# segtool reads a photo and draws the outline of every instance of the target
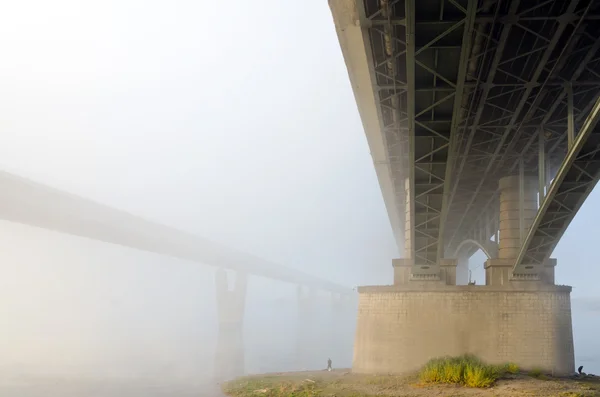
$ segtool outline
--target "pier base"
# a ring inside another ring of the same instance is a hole
[[[407,285],[359,287],[359,305],[352,371],[360,373],[405,373],[420,369],[429,359],[451,355],[473,354],[490,364],[514,363],[525,369],[538,368],[557,375],[573,373],[575,369],[570,297],[571,287],[537,284],[514,286],[448,286],[435,283],[428,287]]]

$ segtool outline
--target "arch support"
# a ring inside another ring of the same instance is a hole
[[[494,259],[498,257],[499,247],[497,243],[491,240],[480,242],[476,240],[472,239],[466,239],[461,242],[457,247],[454,252],[453,257],[458,258],[460,257],[461,253],[465,248],[474,246],[482,250],[488,259]]]

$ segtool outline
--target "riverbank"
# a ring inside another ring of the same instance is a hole
[[[284,373],[257,375],[240,378],[223,385],[223,390],[227,396],[236,397],[286,397],[290,395],[300,395],[304,397],[324,397],[328,396],[367,397],[373,396],[386,397],[424,397],[428,396],[449,397],[535,397],[585,397],[600,396],[600,379],[596,377],[574,379],[556,378],[542,375],[538,377],[522,374],[507,375],[498,381],[490,388],[478,389],[452,385],[430,385],[421,384],[416,376],[368,375],[353,374],[348,370],[336,370],[331,372],[323,371]]]

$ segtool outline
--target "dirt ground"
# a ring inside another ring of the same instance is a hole
[[[519,397],[523,396],[558,397],[577,397],[600,396],[600,378],[570,379],[546,377],[534,378],[525,374],[511,375],[505,379],[499,380],[493,387],[486,389],[473,389],[460,386],[446,385],[421,385],[416,377],[410,377],[353,374],[348,370],[336,370],[331,372],[323,371],[268,374],[251,376],[236,380],[223,385],[227,395],[238,397],[253,396],[283,396],[288,394],[282,392],[283,387],[290,388],[312,382],[315,386],[315,391],[304,396],[340,396],[365,397],[369,396],[392,397],[423,397],[427,396],[468,397]]]

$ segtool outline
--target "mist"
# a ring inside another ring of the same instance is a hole
[[[396,250],[326,2],[315,1],[294,5],[269,0],[259,7],[240,1],[227,5],[227,23],[222,22],[225,9],[213,2],[180,1],[168,3],[134,1],[84,3],[64,0],[56,2],[27,1],[4,5],[0,21],[0,48],[5,60],[0,66],[3,137],[0,147],[0,169],[131,213],[348,287],[391,281],[391,260]],[[166,384],[165,391],[199,392],[213,379],[218,329],[214,267],[1,220],[0,225],[0,318],[4,329],[0,344],[0,368],[7,393],[25,396],[28,391],[17,388],[28,382],[58,396],[74,388]],[[355,305],[333,317],[330,295],[320,290],[309,322],[298,322],[297,285],[249,276],[244,324],[245,370],[249,373],[325,368],[328,356],[337,368],[351,365]],[[298,334],[310,334],[307,362],[297,363]]]
[[[177,0],[166,2],[128,0],[96,2],[23,0],[4,4],[0,19],[0,126],[0,169],[193,234],[273,262],[349,287],[392,283],[391,259],[399,257],[326,0],[283,2],[273,0],[220,2]],[[0,394],[7,397],[66,396],[102,389],[107,397],[132,389],[128,395],[207,395],[213,392],[218,324],[215,279],[216,267],[1,220],[0,225]],[[244,319],[245,372],[256,373],[325,368],[329,356],[336,368],[351,367],[356,296],[339,311],[326,291],[319,291],[308,319],[299,319],[297,285],[249,275]],[[557,280],[582,287],[573,294],[600,300],[590,277],[593,252],[563,241],[557,250]],[[597,323],[597,307],[574,302],[576,347],[599,373],[597,357],[600,347],[590,333]],[[587,203],[565,237],[586,234],[586,227],[576,222],[600,214]],[[474,276],[483,275],[478,256],[470,261]],[[573,250],[590,253],[586,261],[569,257]],[[298,362],[298,340],[303,341],[304,361]],[[588,202],[599,202],[597,193]]]

